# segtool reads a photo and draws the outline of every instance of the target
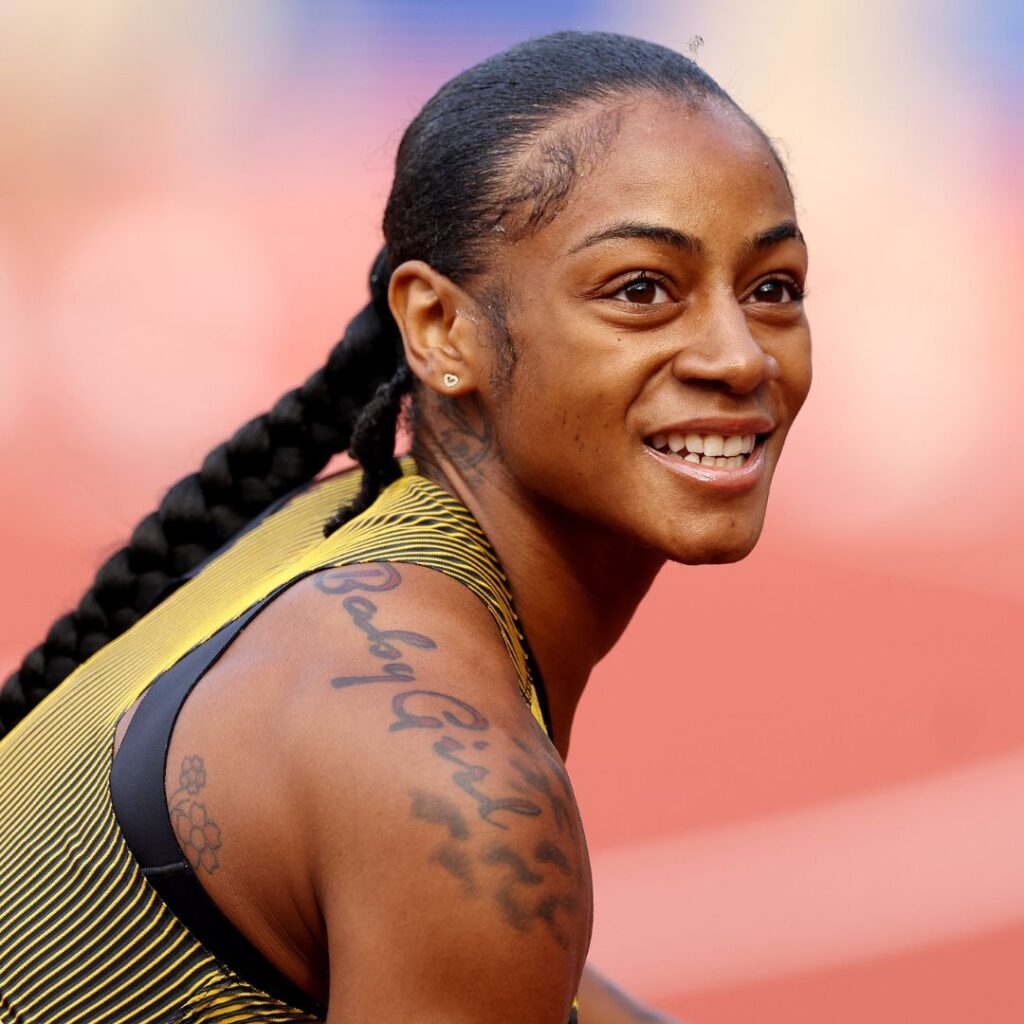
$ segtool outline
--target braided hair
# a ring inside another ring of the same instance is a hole
[[[344,516],[356,515],[371,503],[381,485],[398,475],[393,454],[397,405],[412,379],[400,353],[402,340],[387,305],[388,264],[382,250],[370,274],[371,301],[354,318],[324,364],[299,387],[284,394],[269,411],[251,419],[205,457],[200,469],[172,485],[157,508],[135,527],[128,543],[105,561],[76,608],[54,621],[43,643],[32,649],[0,690],[0,737],[81,663],[128,628],[174,589],[175,582],[244,529],[249,521],[282,496],[315,477],[333,455],[350,447],[365,469],[361,490]]]
[[[409,125],[398,148],[395,177],[384,215],[385,245],[370,270],[370,302],[355,316],[321,368],[208,454],[198,471],[172,485],[156,510],[139,522],[128,543],[105,562],[75,609],[60,617],[0,689],[0,738],[80,664],[167,597],[179,580],[244,529],[249,522],[280,497],[313,479],[335,453],[348,450],[364,471],[355,501],[324,524],[327,535],[367,508],[386,485],[401,474],[394,453],[398,416],[414,382],[387,299],[391,266],[419,258],[462,286],[486,270],[514,217],[531,231],[549,221],[565,203],[594,139],[557,131],[557,122],[584,103],[646,93],[671,94],[693,103],[715,101],[730,105],[749,121],[774,153],[770,141],[713,80],[687,57],[655,44],[611,33],[561,32],[520,44],[461,73],[442,87]],[[498,350],[499,363],[511,374],[515,354]],[[498,349],[509,341],[496,330]]]

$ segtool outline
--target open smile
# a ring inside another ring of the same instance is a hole
[[[646,449],[664,466],[678,474],[715,489],[731,491],[744,490],[754,486],[763,474],[765,463],[764,443],[770,435],[770,431],[726,434],[669,431],[655,434],[645,440]]]

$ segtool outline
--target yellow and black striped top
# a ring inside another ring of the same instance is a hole
[[[470,588],[490,610],[518,672],[523,693],[538,721],[544,725],[528,654],[501,566],[475,520],[464,506],[427,479],[410,473],[390,485],[367,511],[325,540],[321,524],[356,492],[359,474],[349,473],[318,482],[249,530],[156,608],[76,670],[0,743],[0,1023],[5,1024],[191,1024],[316,1021],[322,1013],[268,994],[205,948],[165,903],[141,871],[113,812],[110,785],[113,734],[120,715],[152,682],[228,624],[306,574],[333,566],[371,561],[406,562],[440,570]]]

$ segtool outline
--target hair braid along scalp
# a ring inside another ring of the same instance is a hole
[[[558,122],[576,112],[647,94],[671,95],[692,103],[719,102],[735,108],[770,143],[761,130],[732,101],[722,88],[692,60],[660,45],[612,33],[561,32],[519,44],[468,69],[442,86],[411,123],[399,145],[394,183],[384,217],[385,238],[394,267],[409,259],[421,259],[460,285],[486,268],[495,239],[503,236],[510,220],[528,230],[541,226],[559,211],[571,194],[580,163],[607,144],[616,124],[599,118],[588,127],[559,129]]]
[[[321,369],[207,455],[199,471],[172,485],[157,510],[139,522],[128,544],[108,559],[75,610],[61,617],[0,690],[0,737],[86,658],[129,627],[170,592],[174,582],[233,537],[274,500],[313,478],[334,453],[350,448],[365,472],[354,504],[336,514],[324,527],[327,534],[372,503],[381,488],[400,473],[394,457],[396,425],[404,397],[415,383],[401,353],[401,339],[386,302],[391,265],[418,258],[461,285],[488,268],[500,239],[542,227],[567,203],[581,167],[599,156],[618,130],[614,115],[600,116],[599,108],[629,97],[652,93],[673,95],[690,102],[722,102],[738,110],[776,153],[765,134],[694,61],[659,45],[611,33],[561,32],[523,43],[470,68],[443,85],[407,128],[398,149],[394,182],[384,216],[385,249],[378,256],[370,276],[371,302],[355,317]],[[492,282],[484,307],[494,331],[498,372],[511,376],[516,355],[503,320],[502,284]],[[590,105],[599,116],[573,125],[569,117]]]

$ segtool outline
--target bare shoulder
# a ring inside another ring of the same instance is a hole
[[[204,887],[256,945],[296,982],[330,1004],[330,1019],[479,1020],[483,1004],[490,1020],[563,1022],[585,960],[591,925],[590,873],[583,834],[565,767],[523,701],[513,664],[489,611],[470,590],[441,573],[412,565],[376,563],[324,570],[295,583],[260,612],[198,685],[180,714],[169,751],[167,789],[172,816],[182,785],[201,802],[211,827],[196,839],[196,866]],[[198,780],[201,760],[203,790],[196,797],[178,776],[189,768]]]
[[[315,677],[303,679],[303,707],[291,710],[285,730],[304,751],[299,767],[302,819],[310,837],[308,867],[327,928],[331,967],[331,1020],[408,1016],[449,1021],[488,1019],[564,1021],[585,959],[591,924],[590,875],[582,829],[564,766],[520,696],[516,674],[489,612],[466,588],[430,570],[391,564],[333,570],[306,581],[295,603],[325,602],[339,642],[317,644]]]

